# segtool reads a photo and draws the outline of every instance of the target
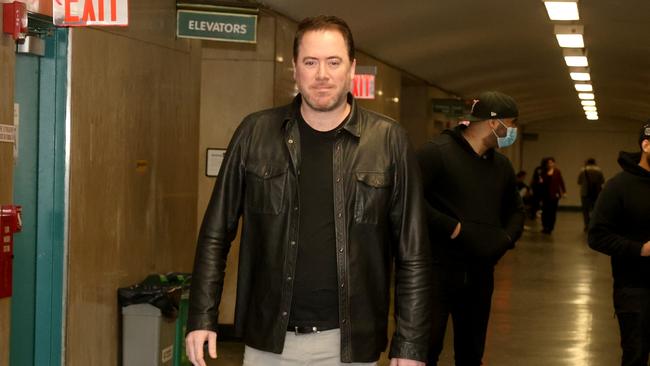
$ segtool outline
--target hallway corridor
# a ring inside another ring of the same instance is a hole
[[[580,212],[560,212],[555,232],[550,235],[541,234],[537,223],[527,222],[528,228],[514,251],[510,251],[498,264],[495,277],[496,281],[484,365],[493,366],[610,366],[620,364],[620,351],[618,343],[618,329],[611,300],[612,286],[609,258],[590,249],[586,242],[586,234],[582,232],[582,218]],[[241,365],[241,354],[243,345],[224,342],[219,344],[219,360],[209,365],[229,366]],[[439,366],[453,365],[453,354],[449,331]],[[378,365],[383,366],[390,364],[383,358]]]

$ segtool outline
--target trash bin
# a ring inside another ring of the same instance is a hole
[[[191,274],[175,274],[175,278],[173,281],[170,277],[170,281],[181,286],[182,290],[179,303],[178,312],[178,316],[176,320],[176,338],[174,350],[174,366],[190,366],[192,365],[187,356],[185,344],[185,335],[186,331],[189,306],[189,293],[191,278]]]
[[[164,317],[160,309],[150,304],[134,304],[122,308],[123,322],[123,366],[173,366],[173,361],[175,334],[175,320]]]
[[[169,366],[176,365],[175,361],[177,336],[179,305],[181,299],[185,277],[171,274],[171,280],[165,275],[154,274],[149,276],[139,284],[128,287],[118,289],[118,299],[122,309],[122,352],[123,366]]]

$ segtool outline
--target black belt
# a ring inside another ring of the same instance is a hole
[[[292,332],[293,332],[297,335],[302,334],[306,334],[319,333],[322,331],[324,331],[338,328],[338,326],[319,326],[321,327],[315,326],[288,326],[287,331]]]

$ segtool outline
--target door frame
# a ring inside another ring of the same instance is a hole
[[[52,27],[52,18],[43,17],[36,14],[29,14],[30,30],[33,25],[40,31],[46,30],[51,35],[45,38],[46,52],[39,62],[38,143],[37,168],[36,246],[34,295],[35,295],[34,327],[34,365],[59,366],[65,364],[64,343],[65,339],[66,267],[68,211],[69,155],[69,124],[68,109],[69,97],[68,80],[69,58],[69,29]],[[14,285],[26,286],[20,280],[20,269],[14,268]],[[11,343],[10,353],[20,352],[20,345]],[[11,321],[20,321],[12,310]],[[33,316],[30,314],[17,314],[21,316]]]

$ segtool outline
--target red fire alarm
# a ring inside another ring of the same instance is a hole
[[[28,21],[26,4],[16,1],[9,3],[3,3],[3,32],[12,35],[13,40],[23,39],[26,37],[28,29]]]

